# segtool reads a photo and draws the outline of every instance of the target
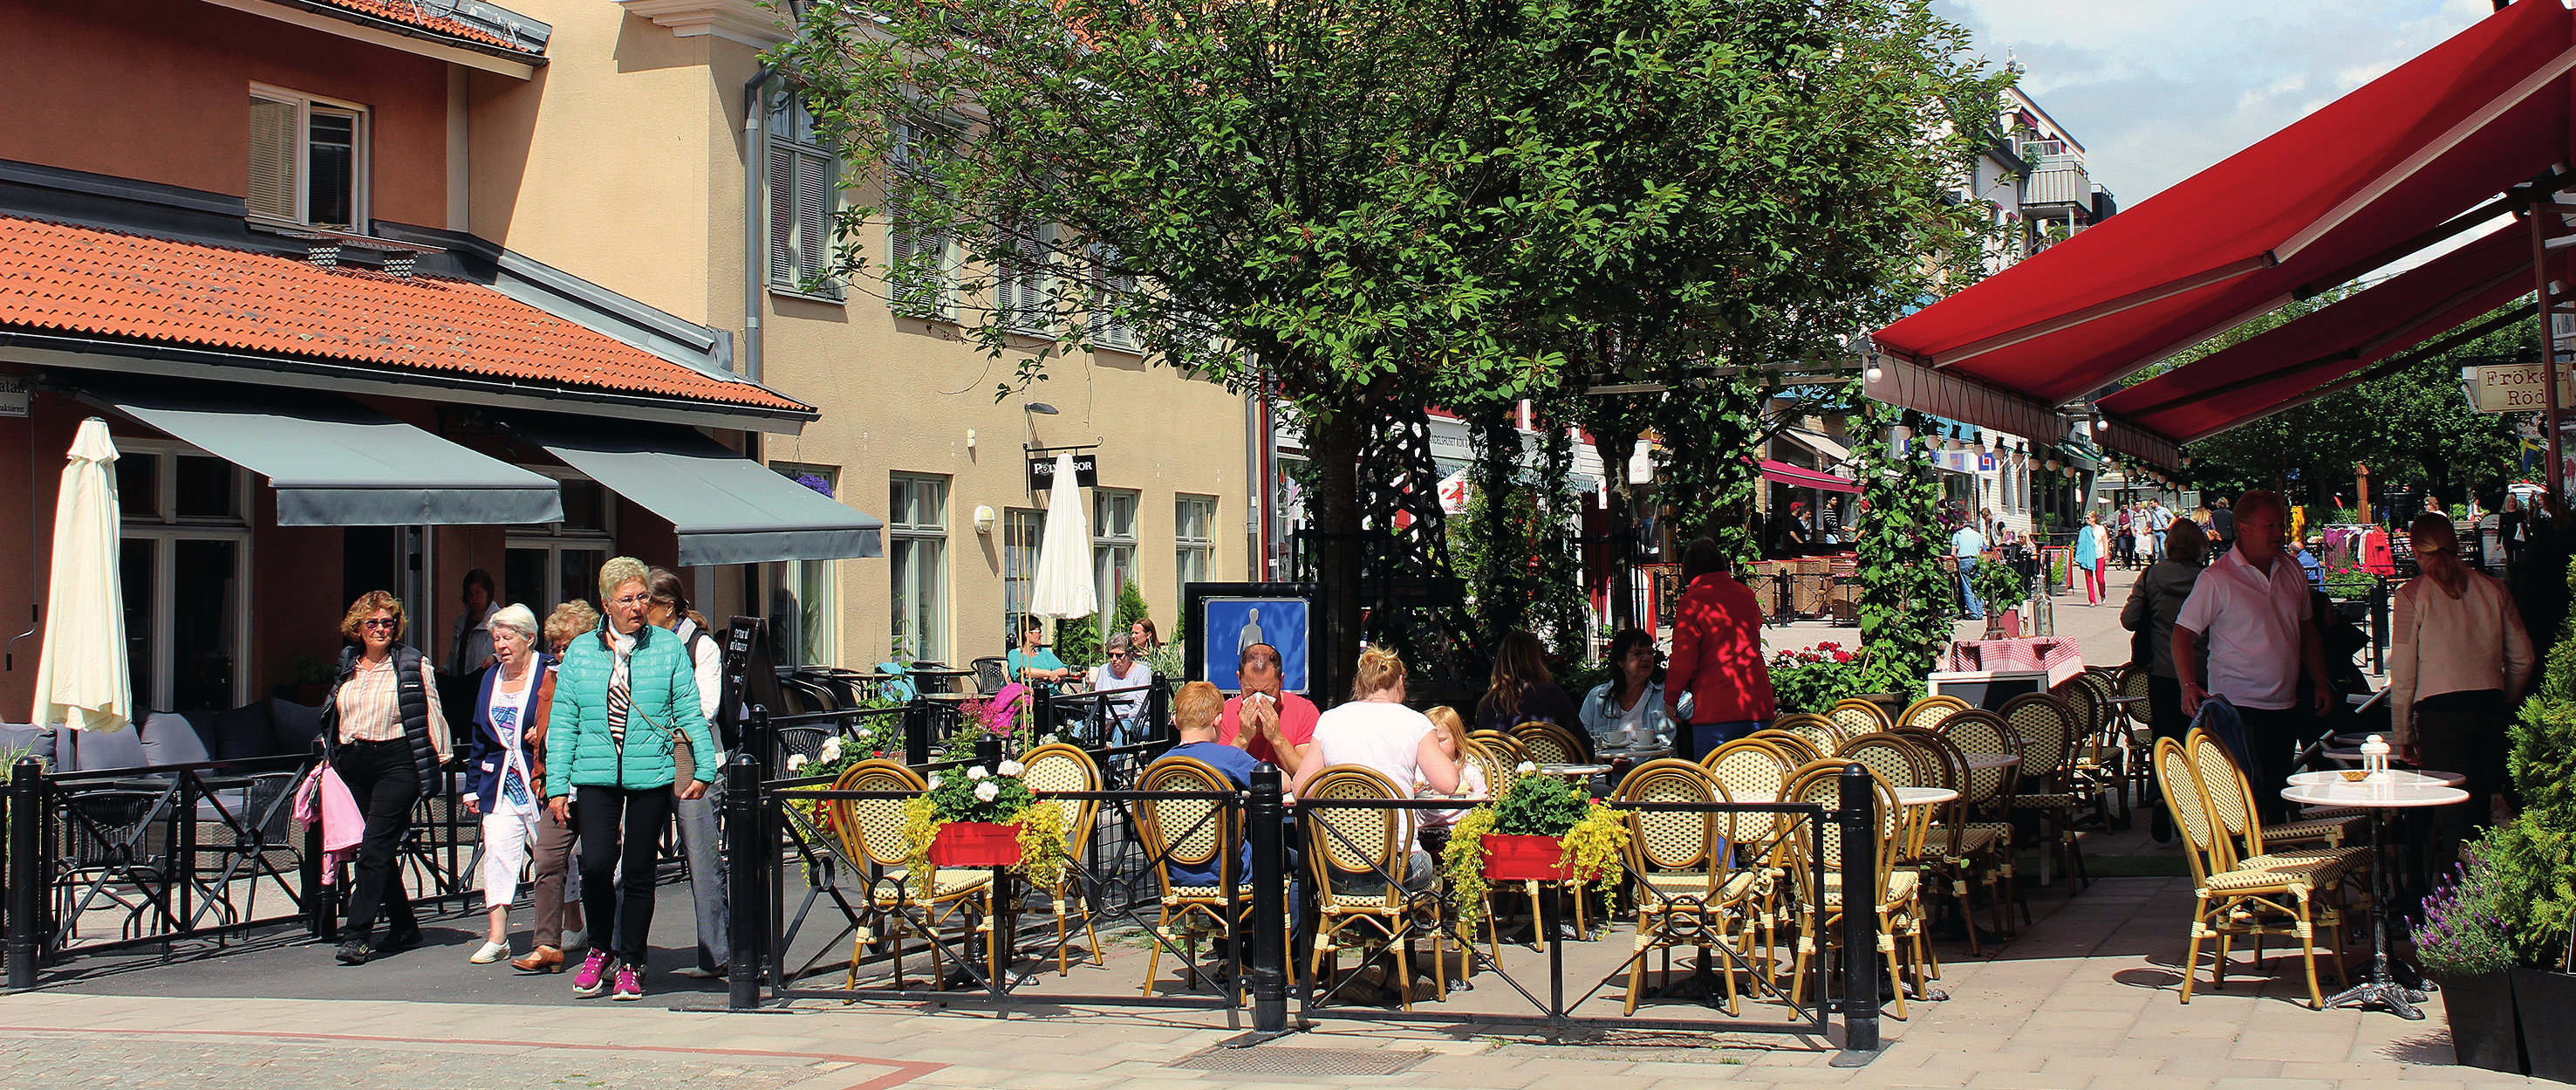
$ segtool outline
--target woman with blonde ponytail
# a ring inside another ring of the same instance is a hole
[[[1439,729],[1427,716],[1404,705],[1406,668],[1394,651],[1370,645],[1364,648],[1356,670],[1353,700],[1321,714],[1313,734],[1320,757],[1300,768],[1296,786],[1301,794],[1306,782],[1327,766],[1353,764],[1373,769],[1394,784],[1399,798],[1413,798],[1420,784],[1446,795],[1458,790],[1459,765],[1440,744]],[[1426,888],[1432,873],[1429,853],[1416,850],[1406,885],[1411,888]]]
[[[2532,675],[2536,654],[2511,597],[2500,581],[2472,569],[2462,559],[2456,529],[2447,515],[2427,511],[2412,523],[2410,537],[2421,572],[2394,594],[2389,689],[2396,746],[2421,767],[2462,773],[2471,797],[2467,804],[2436,808],[2430,861],[2436,873],[2446,873],[2457,860],[2459,843],[2488,823],[2492,794],[2505,788],[2506,733],[2510,715]]]

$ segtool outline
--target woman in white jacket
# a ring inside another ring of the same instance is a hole
[[[2506,789],[2507,724],[2534,671],[2535,651],[2512,599],[2502,582],[2472,569],[2464,562],[2455,527],[2446,514],[2426,512],[2412,524],[2410,537],[2422,573],[2394,593],[2389,693],[2396,746],[2420,767],[2466,774],[2469,802],[2433,810],[2433,843],[2427,859],[2436,874],[2446,873],[2457,860],[2459,843],[2488,822],[2492,793]]]
[[[676,633],[691,658],[702,715],[725,752],[689,755],[697,778],[711,785],[701,798],[675,800],[674,817],[690,876],[697,936],[696,964],[678,970],[682,975],[702,979],[725,976],[730,966],[729,902],[717,816],[721,812],[724,783],[720,769],[728,762],[733,742],[721,709],[722,650],[719,639],[708,630],[706,619],[692,609],[684,583],[675,572],[656,566],[648,573],[646,622]]]

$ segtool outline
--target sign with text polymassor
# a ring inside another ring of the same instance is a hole
[[[2487,365],[2468,368],[2473,373],[2469,384],[2476,410],[2483,412],[2515,412],[2542,411],[2546,409],[2546,393],[2541,384],[2542,364],[2533,362],[2519,364]],[[2561,369],[2558,380],[2559,398],[2562,408],[2576,408],[2576,381],[2572,381],[2568,370]]]
[[[1056,468],[1056,454],[1034,454],[1027,458],[1028,486],[1031,492],[1042,493],[1053,488]],[[1076,469],[1077,483],[1080,487],[1097,487],[1096,455],[1092,452],[1076,452],[1073,456]]]

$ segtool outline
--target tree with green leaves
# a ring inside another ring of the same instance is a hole
[[[1928,463],[1929,448],[1917,439],[1900,452],[1892,441],[1891,428],[1902,426],[1920,437],[1928,420],[1920,413],[1870,401],[1863,415],[1865,434],[1857,447],[1866,509],[1859,518],[1857,552],[1868,560],[1860,565],[1859,629],[1866,658],[1862,681],[1869,691],[1918,695],[1952,633],[1952,579],[1938,567],[1947,540],[1936,518],[1942,491]]]
[[[1359,497],[1359,459],[1379,404],[1461,405],[1514,400],[1564,385],[1570,359],[1590,374],[1666,374],[1686,396],[1705,396],[1697,371],[1864,328],[1919,294],[1935,255],[1972,252],[1978,215],[1945,199],[1969,138],[1925,124],[1955,102],[1994,101],[1962,30],[1929,14],[1929,0],[1420,0],[1214,5],[1176,0],[890,0],[861,7],[823,0],[777,59],[817,120],[869,177],[839,214],[837,279],[878,282],[899,308],[943,318],[1016,369],[1016,386],[1045,380],[1046,361],[1117,328],[1157,359],[1241,389],[1266,386],[1295,406],[1319,478],[1309,506],[1324,537],[1321,663],[1329,685],[1357,642]],[[1692,507],[1724,505],[1735,486],[1717,482]]]

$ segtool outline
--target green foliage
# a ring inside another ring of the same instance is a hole
[[[1520,777],[1506,794],[1494,803],[1496,815],[1493,833],[1562,837],[1586,816],[1591,801],[1560,777],[1533,774]]]
[[[2007,563],[1986,561],[1977,564],[1970,578],[1987,613],[1991,616],[2014,607],[2029,597],[2032,591],[2022,574]],[[2061,558],[2056,569],[2059,577],[2064,576],[2064,562]]]
[[[2564,626],[2546,656],[2541,683],[2524,703],[2513,729],[2509,770],[2523,806],[2511,822],[2493,830],[2480,854],[2493,860],[2498,893],[2517,961],[2535,968],[2568,968],[2572,918],[2576,918],[2576,626]],[[2576,579],[2576,566],[2568,567],[2569,578]]]
[[[1719,378],[1691,372],[1655,408],[1656,432],[1668,439],[1654,455],[1660,498],[1673,509],[1677,537],[1684,542],[1704,535],[1716,539],[1724,552],[1740,564],[1760,557],[1761,536],[1753,526],[1755,498],[1761,481],[1758,464],[1746,460],[1744,451],[1756,449],[1763,427],[1761,409],[1767,396],[1762,384],[1745,372]]]
[[[1889,427],[1902,424],[1923,435],[1925,420],[1920,413],[1872,402],[1865,409],[1866,433],[1857,447],[1867,510],[1858,527],[1861,584],[1859,627],[1867,656],[1862,681],[1865,691],[1915,695],[1924,691],[1924,680],[1951,636],[1949,579],[1936,562],[1946,542],[1936,519],[1941,488],[1927,467],[1928,449],[1917,443],[1914,458],[1899,457],[1886,439]]]
[[[1864,679],[1864,658],[1828,640],[1809,648],[1780,651],[1773,656],[1769,668],[1778,714],[1823,713],[1836,702],[1874,691]]]
[[[2361,566],[2327,566],[2323,587],[2330,596],[2339,599],[2367,599],[2382,583],[2382,579]]]
[[[1135,622],[1147,619],[1150,615],[1150,608],[1138,583],[1131,578],[1122,584],[1117,595],[1110,629],[1112,633],[1130,633]]]
[[[2418,958],[2426,970],[2457,975],[2472,975],[2504,971],[2513,961],[2504,922],[2508,909],[2503,900],[2496,867],[2478,844],[2462,845],[2463,862],[2454,876],[2449,876],[2423,901],[2424,913],[2412,932]]]
[[[1589,882],[1615,871],[1633,833],[1621,813],[1585,796],[1557,777],[1526,773],[1499,800],[1473,808],[1454,825],[1440,862],[1452,903],[1458,905],[1464,923],[1471,929],[1482,913],[1489,885],[1485,875],[1485,834],[1546,836],[1560,839],[1562,846],[1560,865],[1569,865],[1578,880]],[[1598,883],[1605,913],[1613,908],[1618,882]]]
[[[1104,660],[1102,637],[1094,617],[1081,617],[1057,622],[1053,651],[1066,665],[1078,669],[1086,670]]]

